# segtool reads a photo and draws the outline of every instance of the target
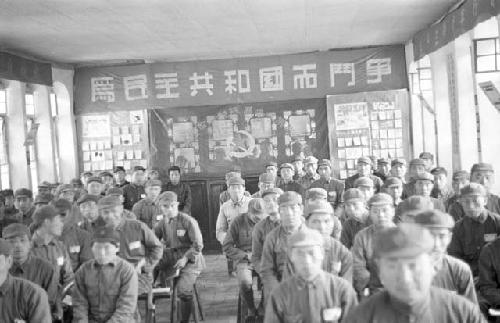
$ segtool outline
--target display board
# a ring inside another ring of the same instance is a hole
[[[153,166],[164,168],[174,164],[180,166],[186,174],[222,175],[235,165],[239,165],[245,174],[257,174],[263,171],[265,164],[270,161],[289,162],[296,155],[307,156],[312,154],[320,158],[328,157],[326,111],[324,99],[306,99],[289,101],[222,106],[195,107],[174,109],[160,109],[150,110],[151,143],[153,152],[151,158]]]
[[[389,91],[366,92],[353,94],[327,96],[327,111],[329,130],[329,146],[338,176],[343,179],[354,174],[356,170],[356,159],[362,156],[374,156],[378,158],[407,158],[410,153],[409,130],[409,115],[408,94],[407,90],[393,90]]]
[[[148,142],[148,128],[147,115],[144,110],[135,110],[133,111],[120,111],[103,114],[85,115],[78,117],[79,141],[82,148],[80,151],[80,159],[83,171],[95,171],[111,170],[116,166],[123,166],[127,170],[139,165],[147,168],[149,151]]]

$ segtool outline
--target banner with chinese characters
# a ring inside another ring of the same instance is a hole
[[[325,99],[306,99],[289,101],[219,106],[212,106],[150,110],[150,133],[152,166],[165,169],[172,165],[180,166],[185,174],[222,175],[235,165],[239,165],[245,175],[262,173],[268,161],[289,162],[296,156],[306,156],[313,155],[319,158],[328,158],[327,124]]]
[[[392,90],[386,91],[367,92],[345,95],[339,95],[327,96],[327,110],[329,147],[331,158],[334,162],[336,172],[343,179],[356,173],[356,160],[362,156],[374,156],[378,158],[408,158],[410,153],[409,130],[409,107],[407,90]]]
[[[74,111],[76,115],[130,109],[148,109],[162,107],[184,107],[278,101],[307,98],[318,98],[326,95],[403,88],[407,88],[404,45],[396,45],[371,48],[318,52],[288,55],[217,60],[168,63],[157,63],[128,66],[96,67],[77,68],[75,72],[75,106]]]

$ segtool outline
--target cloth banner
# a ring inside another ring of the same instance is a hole
[[[0,78],[11,80],[15,80],[28,83],[52,86],[52,69],[51,64],[38,62],[4,52],[0,52]]]

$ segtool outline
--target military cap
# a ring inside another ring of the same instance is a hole
[[[16,198],[22,197],[29,198],[33,198],[33,194],[32,191],[26,188],[20,188],[15,191],[14,196]]]
[[[324,241],[322,236],[319,231],[310,229],[305,227],[299,230],[291,235],[287,240],[289,249],[290,250],[293,248],[300,247],[319,246],[323,246]]]
[[[327,192],[325,189],[321,188],[311,188],[306,191],[306,199],[327,199]]]
[[[432,175],[436,175],[443,174],[446,176],[448,176],[448,174],[447,170],[443,167],[438,166],[438,167],[433,168],[430,172]]]
[[[11,243],[10,243],[4,239],[0,238],[0,255],[7,256],[11,256],[13,251],[13,247]]]
[[[91,201],[95,202],[97,204],[99,200],[99,197],[94,195],[86,194],[82,196],[77,200],[77,205]]]
[[[278,203],[280,206],[285,205],[294,205],[296,204],[301,205],[302,203],[302,199],[301,195],[300,195],[294,191],[287,191],[280,195],[278,199]]]
[[[327,167],[332,168],[330,160],[326,159],[321,159],[318,163],[318,167],[325,166],[329,166]]]
[[[360,186],[367,187],[374,187],[374,185],[373,180],[369,177],[361,176],[363,177],[360,177],[354,181],[354,187],[356,187],[356,188]]]
[[[381,230],[375,234],[373,245],[374,247],[374,256],[377,258],[389,258],[410,257],[414,257],[424,253],[430,252],[433,248],[433,239],[429,231],[421,226],[411,223],[402,223],[397,226],[384,229]]]
[[[54,197],[52,194],[48,193],[42,193],[44,194],[39,194],[35,197],[34,202],[35,206],[37,204],[47,204],[51,202],[54,198]]]
[[[280,195],[284,193],[282,189],[278,188],[269,188],[271,189],[266,189],[261,195],[263,199],[266,195],[273,194]]]
[[[56,208],[60,215],[64,213],[68,210],[71,210],[72,206],[71,202],[65,199],[59,198],[60,199],[53,200],[50,204]]]
[[[102,180],[101,177],[95,176],[93,176],[89,178],[88,177],[87,184],[89,184],[93,182],[97,182],[101,184],[102,184]]]
[[[363,163],[365,164],[372,165],[372,161],[371,158],[370,158],[366,156],[362,156],[357,159],[357,164]]]
[[[111,173],[107,171],[102,171],[104,172],[99,173],[99,177],[106,177],[104,176],[109,177],[113,177],[113,173],[112,175]]]
[[[181,170],[180,167],[175,165],[170,167],[169,166],[168,173],[169,173],[173,171],[178,171],[180,174]]]
[[[389,177],[384,181],[383,188],[388,188],[394,186],[402,186],[403,184],[402,180],[400,178],[396,177]]]
[[[431,174],[427,172],[421,172],[417,174],[412,178],[416,181],[420,180],[424,180],[431,181],[433,184],[434,182],[434,176]]]
[[[73,178],[70,183],[73,185],[82,186],[83,184],[84,183],[80,180],[82,179],[77,178]]]
[[[236,172],[232,171],[225,173],[225,180],[227,181],[232,177],[240,177],[241,179],[241,173]]]
[[[133,170],[134,172],[137,171],[146,171],[146,170],[143,166],[137,165],[139,166],[134,166]]]
[[[264,202],[262,198],[253,198],[249,201],[248,206],[248,213],[253,214],[261,214],[265,213],[265,209]]]
[[[305,210],[305,215],[306,219],[311,215],[315,213],[322,213],[331,214],[335,213],[330,203],[325,200],[318,200],[307,204],[307,206]]]
[[[410,166],[418,165],[425,166],[425,163],[423,159],[417,158],[416,159],[412,159],[410,162]]]
[[[318,159],[313,156],[309,156],[305,158],[303,162],[305,164],[303,165],[312,164],[316,164],[318,163]]]
[[[345,202],[355,200],[360,200],[365,201],[365,197],[364,195],[359,189],[355,188],[350,188],[344,192],[343,198]]]
[[[147,180],[144,186],[146,187],[153,186],[157,186],[161,187],[162,186],[162,182],[160,180],[154,179],[149,179],[151,180]]]
[[[33,217],[33,226],[36,230],[45,220],[49,219],[52,219],[57,216],[59,215],[59,214],[54,206],[50,205],[45,205],[35,210],[35,211],[32,217]]]
[[[124,193],[122,188],[116,187],[111,187],[106,190],[106,195],[114,195],[123,196]]]
[[[259,182],[262,183],[274,183],[275,181],[275,176],[269,173],[261,173],[259,177]]]
[[[473,165],[471,169],[471,174],[477,171],[483,171],[494,172],[493,166],[491,164],[487,163],[477,163]]]
[[[294,170],[294,166],[292,164],[288,163],[282,163],[280,166],[280,170],[286,168],[290,168],[288,169]]]
[[[2,236],[5,240],[6,239],[23,236],[25,235],[29,238],[31,238],[31,233],[29,228],[27,225],[20,223],[13,223],[5,227],[2,231]]]
[[[1,194],[5,197],[14,196],[14,193],[12,189],[5,189],[1,191]]]
[[[469,183],[469,184],[461,188],[460,192],[461,196],[472,195],[476,195],[487,196],[487,192],[483,185],[476,183]]]
[[[432,154],[429,152],[422,152],[421,154],[420,152],[419,158],[422,159],[429,159],[433,160],[434,158],[433,154]]]
[[[42,188],[51,188],[52,185],[47,181],[41,181],[43,182],[39,183],[38,187],[39,189]]]
[[[470,175],[467,171],[463,170],[458,170],[460,171],[455,171],[452,176],[452,180],[454,181],[463,180],[469,180],[470,176]]]
[[[393,205],[393,198],[389,195],[385,193],[379,193],[375,194],[369,199],[368,204],[369,206],[388,205]]]
[[[294,162],[298,161],[302,161],[305,159],[301,156],[299,155],[298,155],[294,156],[294,157],[291,162],[293,163]]]
[[[400,165],[404,165],[405,167],[407,163],[405,159],[401,158],[396,158],[391,161],[391,166]]]
[[[413,219],[416,224],[422,225],[428,228],[445,228],[450,229],[454,227],[454,220],[450,215],[439,210],[427,210],[429,211],[418,212]]]
[[[114,167],[113,171],[114,173],[123,172],[125,173],[126,172],[124,167],[122,166],[117,166],[115,167]]]
[[[401,202],[398,207],[399,207],[399,210],[403,213],[415,213],[419,211],[430,210],[434,209],[434,204],[433,204],[431,199],[427,197],[415,195],[409,197]]]
[[[123,205],[119,197],[112,195],[107,195],[109,196],[105,196],[100,199],[99,200],[97,204],[99,209],[105,209]]]
[[[390,160],[386,158],[380,158],[377,160],[377,164],[380,165],[388,165],[390,162]]]
[[[230,177],[227,181],[227,185],[229,186],[232,185],[245,185],[245,182],[242,178],[238,176],[232,176],[234,177]]]
[[[118,247],[120,242],[120,236],[119,234],[113,227],[104,225],[97,228],[94,232],[92,236],[92,242],[108,242],[113,244]]]
[[[93,173],[89,171],[86,171],[82,173],[83,178],[84,177],[87,176],[92,177],[93,175]]]
[[[173,202],[177,202],[178,200],[177,194],[175,192],[171,191],[165,191],[159,195],[158,199],[160,202],[164,201]]]
[[[74,189],[74,187],[70,184],[62,184],[58,186],[57,189],[58,194],[59,194],[66,191],[73,191]]]
[[[270,166],[273,166],[277,168],[278,166],[278,164],[277,163],[273,161],[268,161],[270,162],[267,162],[265,166],[266,168]]]

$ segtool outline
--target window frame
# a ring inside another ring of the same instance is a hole
[[[500,41],[499,37],[487,37],[485,38],[477,38],[473,40],[473,44],[474,66],[474,72],[477,73],[486,73],[499,72],[500,70],[500,66],[499,62],[500,56]],[[482,71],[478,71],[478,59],[481,57],[487,57],[489,56],[493,56],[494,58],[495,65],[495,69],[486,70]],[[495,42],[494,49],[494,53],[490,54],[478,55],[478,43],[482,41],[486,41],[488,40],[492,40]]]

